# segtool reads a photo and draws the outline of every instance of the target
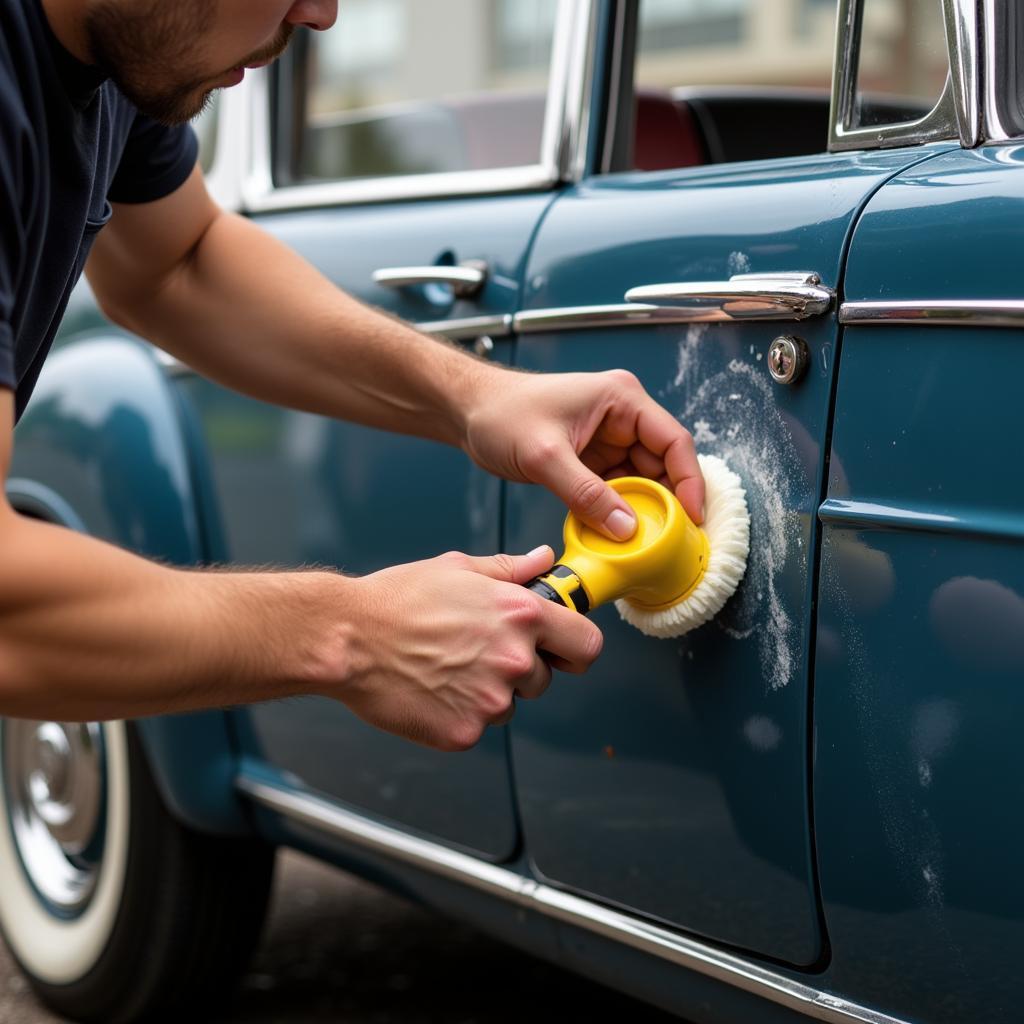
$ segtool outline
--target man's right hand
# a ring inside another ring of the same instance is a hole
[[[344,692],[334,694],[363,719],[382,729],[446,752],[468,749],[477,743],[488,725],[505,724],[514,713],[514,697],[539,698],[551,681],[551,665],[570,673],[583,673],[601,652],[601,631],[584,616],[543,599],[521,586],[553,565],[552,549],[544,546],[524,556],[471,557],[454,551],[430,560],[389,568],[351,582],[352,603],[345,611],[356,629],[348,641],[348,662]]]

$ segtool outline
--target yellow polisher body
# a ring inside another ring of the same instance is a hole
[[[566,518],[563,531],[565,551],[554,568],[535,582],[534,589],[550,588],[564,605],[584,612],[622,597],[640,609],[652,611],[668,608],[686,599],[699,584],[708,567],[709,545],[705,533],[692,522],[674,495],[659,482],[639,477],[626,477],[609,482],[635,512],[638,526],[632,537],[624,541],[611,540],[582,523],[571,513]],[[582,588],[586,601],[581,601],[579,592]]]

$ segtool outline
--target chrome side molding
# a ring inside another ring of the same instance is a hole
[[[843,302],[839,310],[839,323],[846,325],[912,325],[990,327],[1024,327],[1024,300],[955,300],[880,300]]]
[[[426,334],[442,336],[454,341],[472,341],[485,336],[493,338],[506,337],[512,333],[514,319],[510,313],[490,316],[471,317],[457,319],[420,322],[414,325],[417,329]]]
[[[708,322],[754,320],[801,320],[824,313],[829,309],[836,294],[822,284],[818,274],[811,272],[736,274],[726,281],[669,283],[634,287],[625,294],[626,302],[647,303],[689,311],[691,320]]]
[[[544,915],[733,986],[826,1024],[907,1024],[898,1019],[809,986],[753,962],[643,920],[553,888],[506,869],[354,814],[311,792],[290,790],[243,773],[236,781],[237,789],[255,803],[292,821],[372,853],[454,881]]]
[[[699,321],[702,317],[686,309],[635,303],[553,308],[532,310],[518,313],[513,317],[513,328],[516,333],[533,333],[550,331],[610,327],[622,327],[663,324],[683,324]]]

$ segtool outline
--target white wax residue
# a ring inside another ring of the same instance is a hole
[[[746,273],[750,272],[750,258],[740,251],[735,251],[729,254],[727,266],[730,276],[735,274]]]
[[[683,390],[684,400],[688,403],[691,398],[691,388],[696,377],[695,366],[698,355],[698,348],[701,341],[708,329],[708,323],[695,323],[688,327],[685,337],[679,347],[677,362],[677,372],[673,383],[675,387]]]
[[[703,450],[706,445],[717,440],[717,436],[711,428],[709,423],[705,420],[701,419],[694,422],[691,428],[695,444]]]
[[[756,636],[766,684],[773,690],[786,686],[798,666],[799,631],[779,590],[783,572],[789,564],[794,579],[805,580],[807,569],[806,549],[797,543],[803,526],[789,496],[805,490],[810,484],[796,454],[788,427],[776,407],[771,383],[762,367],[735,358],[724,371],[706,377],[700,370],[701,343],[708,325],[691,325],[679,347],[677,375],[674,382],[683,400],[682,422],[693,432],[698,448],[722,457],[743,481],[751,514],[751,546],[746,575],[736,594],[716,618],[717,626],[736,639]]]

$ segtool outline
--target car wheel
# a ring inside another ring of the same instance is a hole
[[[0,720],[0,927],[13,955],[39,997],[55,1011],[76,1021],[121,1024],[138,1021],[205,1019],[222,1007],[250,956],[264,919],[273,871],[274,849],[259,840],[226,839],[193,832],[172,817],[161,800],[134,727],[121,721],[102,724]]]

